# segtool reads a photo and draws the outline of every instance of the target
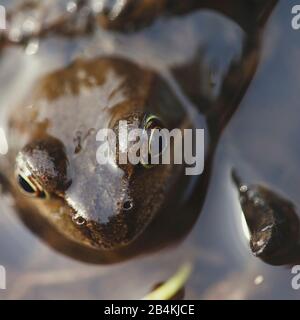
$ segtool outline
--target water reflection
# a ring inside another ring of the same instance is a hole
[[[280,1],[267,28],[263,42],[262,59],[255,77],[238,110],[235,114],[230,125],[223,136],[215,163],[223,162],[222,169],[218,169],[213,183],[220,183],[220,179],[225,178],[231,181],[231,168],[235,168],[242,177],[243,182],[252,185],[261,182],[277,194],[291,202],[298,208],[300,203],[298,195],[299,185],[299,173],[297,168],[299,160],[299,123],[298,119],[299,111],[299,94],[296,88],[299,82],[298,61],[299,43],[298,38],[299,34],[292,29],[290,24],[291,20],[290,12],[293,5],[297,4],[296,1],[286,2]],[[229,229],[233,234],[240,231],[238,227],[228,227],[228,231],[224,231],[218,241],[236,240],[222,248],[237,262],[235,270],[246,269],[250,265],[256,269],[257,275],[264,275],[264,290],[259,286],[251,296],[258,298],[284,298],[299,299],[299,292],[291,289],[291,270],[289,266],[279,267],[273,267],[252,256],[247,239],[243,236],[238,235],[234,237],[229,235]],[[220,199],[224,201],[227,195],[232,201],[232,206],[227,203],[225,207],[220,205],[213,205],[213,197],[205,210],[232,211],[236,217],[236,221],[240,221],[241,210],[235,191],[231,194],[232,182],[225,185],[222,193],[222,188],[213,188],[212,192],[217,190]],[[296,209],[296,216],[300,215]],[[222,194],[228,189],[225,196]],[[228,220],[228,214],[224,214]],[[231,244],[234,248],[228,248]]]

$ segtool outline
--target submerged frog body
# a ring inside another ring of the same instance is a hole
[[[239,58],[235,57],[224,70],[217,96],[208,96],[206,87],[199,84],[201,67],[204,63],[201,50],[197,47],[188,62],[173,64],[162,76],[155,68],[141,66],[140,61],[133,61],[122,54],[106,55],[100,54],[92,58],[77,57],[65,66],[41,76],[25,96],[7,115],[10,154],[0,165],[15,197],[23,219],[28,225],[34,220],[34,230],[43,230],[44,236],[49,238],[50,226],[72,242],[105,255],[109,252],[118,255],[133,255],[155,249],[179,240],[190,230],[200,213],[209,180],[212,158],[220,133],[237,107],[255,71],[259,56],[259,41],[258,32],[264,23],[273,1],[263,1],[264,5],[249,2],[246,7],[233,0],[227,7],[213,1],[211,8],[235,19],[245,33]],[[159,119],[159,127],[171,129],[199,128],[207,130],[205,155],[206,159],[205,173],[198,177],[186,177],[182,166],[168,165],[159,165],[149,168],[142,165],[120,165],[115,161],[99,166],[96,159],[98,144],[96,136],[99,129],[110,128],[117,133],[119,120],[127,120],[131,128],[157,127],[157,123],[152,123],[153,119]],[[204,7],[210,7],[205,1],[197,6],[195,1],[187,1],[189,5],[171,11],[169,1],[162,1],[162,6],[151,12],[146,24],[163,14],[181,14]],[[106,11],[96,15],[96,21],[106,28],[129,31],[122,12],[109,22]],[[61,34],[61,28],[67,24],[69,32],[76,25],[73,15],[71,21],[65,20],[59,27],[53,22],[52,27],[42,28],[31,36],[35,38]],[[144,10],[151,1],[145,1],[144,6],[139,3],[130,14],[137,18],[143,15]],[[4,36],[0,45],[3,55],[9,47],[11,38]],[[133,19],[133,26],[132,30],[141,28],[140,19]],[[244,19],[246,12],[254,19],[256,27]],[[31,39],[28,35],[19,39],[22,45]],[[79,34],[83,36],[93,31],[83,28]],[[48,227],[42,227],[44,220]],[[124,14],[129,7],[124,6]],[[71,248],[72,254],[77,249]]]

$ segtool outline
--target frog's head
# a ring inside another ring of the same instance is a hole
[[[42,79],[30,98],[29,109],[22,108],[14,118],[14,127],[22,131],[26,140],[16,158],[16,180],[23,194],[27,195],[29,200],[35,207],[64,233],[75,240],[93,247],[112,250],[128,245],[141,234],[159,212],[164,204],[166,196],[171,190],[180,174],[182,167],[169,164],[148,166],[142,163],[132,164],[119,164],[118,152],[116,159],[110,158],[104,165],[97,162],[97,153],[102,152],[97,137],[100,129],[111,129],[117,138],[116,147],[121,143],[119,135],[119,122],[126,119],[129,129],[171,128],[184,128],[186,117],[182,106],[164,81],[155,73],[120,59],[102,59],[91,61],[78,61],[67,68],[53,73]]]

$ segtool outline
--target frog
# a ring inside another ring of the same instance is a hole
[[[259,60],[260,32],[277,1],[249,1],[245,4],[235,0],[225,5],[217,1],[187,1],[183,4],[172,1],[129,1],[105,1],[103,6],[95,7],[88,1],[78,1],[67,7],[67,12],[43,24],[43,12],[49,10],[49,3],[30,2],[8,14],[13,26],[14,16],[26,16],[28,10],[42,16],[39,26],[14,38],[10,29],[0,36],[0,59],[6,59],[12,47],[38,55],[30,50],[37,40],[42,44],[55,38],[71,42],[73,47],[78,42],[94,46],[100,31],[100,40],[113,38],[121,33],[121,40],[129,40],[126,49],[107,54],[105,43],[99,45],[92,56],[76,52],[75,59],[63,45],[61,55],[69,60],[37,77],[21,99],[12,106],[5,108],[5,125],[10,153],[0,163],[3,184],[14,197],[20,216],[24,223],[56,249],[72,256],[80,256],[84,259],[109,263],[151,252],[181,241],[192,228],[200,213],[208,187],[213,164],[213,158],[221,133],[236,110],[255,73]],[[244,35],[239,57],[228,63],[220,80],[220,88],[216,96],[209,95],[200,83],[203,78],[204,53],[197,46],[187,59],[164,67],[145,57],[130,55],[130,38],[145,32],[165,19],[190,16],[204,9],[216,12],[234,21]],[[96,136],[100,129],[109,128],[116,132],[119,120],[127,120],[131,128],[205,129],[205,172],[197,177],[185,176],[183,167],[170,164],[146,167],[141,163],[137,165],[121,165],[114,161],[100,167],[96,160],[97,141]]]

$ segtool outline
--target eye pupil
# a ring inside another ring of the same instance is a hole
[[[45,191],[36,187],[34,183],[29,180],[28,180],[20,174],[19,173],[17,177],[18,183],[23,192],[27,194],[28,195],[33,196],[44,199],[47,198],[47,195]]]
[[[20,175],[18,175],[18,180],[19,184],[26,193],[34,194],[36,192],[26,180]]]

